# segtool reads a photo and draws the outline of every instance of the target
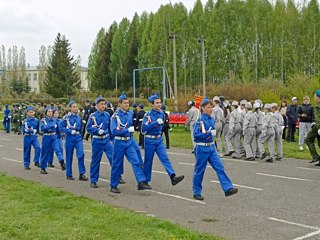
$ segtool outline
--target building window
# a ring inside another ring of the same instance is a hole
[[[36,81],[37,81],[37,73],[34,73],[33,76],[33,80]]]

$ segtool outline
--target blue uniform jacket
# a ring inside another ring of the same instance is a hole
[[[201,116],[202,117],[199,117],[194,125],[194,131],[193,133],[195,142],[201,142],[205,143],[209,142],[213,142],[213,137],[210,130],[208,129],[213,130],[214,129],[214,125],[215,123],[214,118],[206,114],[202,113]],[[206,133],[203,133],[202,130],[203,126]],[[201,123],[202,121],[203,123],[203,124]]]
[[[60,131],[64,133],[65,133],[67,138],[75,138],[72,140],[81,140],[82,138],[81,134],[80,136],[81,131],[82,121],[80,116],[76,114],[74,114],[68,113],[68,114],[64,116],[59,126]],[[76,135],[72,135],[72,130],[78,131]]]
[[[163,122],[165,121],[164,114],[165,113],[161,110],[157,111],[153,109],[152,110],[146,113],[143,119],[142,127],[141,131],[143,134],[152,135],[159,135],[162,133],[163,125],[158,123],[157,120],[159,118],[163,120]]]
[[[58,124],[55,118],[50,118],[46,117],[48,118],[43,118],[40,123],[40,126],[41,132],[46,133],[56,133],[56,128],[58,127],[57,124]]]
[[[104,135],[108,134],[111,135],[110,122],[110,117],[109,113],[104,111],[104,112],[97,111],[93,113],[89,116],[89,117],[86,128],[88,132],[92,135]],[[104,130],[104,133],[103,134],[99,134],[99,130],[102,130],[100,129]]]
[[[59,127],[62,120],[63,119],[58,118],[54,118],[56,119],[57,126],[56,131],[56,135],[57,133],[58,138],[61,138],[61,134],[60,127]]]
[[[134,126],[133,121],[133,112],[130,110],[126,110],[128,111],[124,112],[120,109],[118,109],[113,115],[111,119],[111,132],[112,136],[127,137],[131,137],[132,134],[128,131],[128,129],[130,126]]]
[[[22,128],[22,133],[25,134],[38,134],[39,132],[39,120],[37,118],[33,117],[33,118],[28,117],[23,121]],[[36,132],[33,131],[36,130]]]
[[[5,109],[4,112],[4,118],[8,118],[8,117],[10,113],[10,109]]]

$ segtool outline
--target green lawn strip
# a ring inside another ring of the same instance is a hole
[[[81,197],[35,183],[0,174],[0,239],[109,239],[220,239],[211,235],[201,234],[179,226],[172,223],[122,209],[118,209],[101,202],[84,197]]]

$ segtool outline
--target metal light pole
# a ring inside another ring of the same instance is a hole
[[[178,110],[177,105],[178,105],[177,88],[177,75],[176,58],[176,35],[175,33],[171,33],[169,36],[169,40],[170,38],[173,42],[173,69],[174,85],[174,99],[175,111],[177,111]]]
[[[206,90],[205,86],[206,82],[205,69],[205,64],[204,47],[205,40],[202,35],[201,37],[198,38],[198,42],[202,44],[201,45],[202,50],[201,48],[202,62],[202,72],[203,88],[203,95],[205,98],[206,94]]]

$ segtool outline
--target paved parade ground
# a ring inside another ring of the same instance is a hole
[[[121,194],[111,194],[109,185],[110,167],[105,155],[102,160],[100,172],[99,188],[95,189],[90,188],[89,182],[73,181],[67,180],[56,159],[54,160],[55,168],[48,168],[48,175],[40,175],[40,169],[31,165],[31,171],[24,170],[22,146],[23,136],[11,134],[0,133],[0,171],[8,175],[30,180],[76,194],[96,199],[118,207],[129,209],[162,219],[168,220],[197,231],[209,233],[228,239],[241,239],[245,240],[256,239],[260,240],[295,239],[320,239],[320,186],[320,168],[313,165],[304,160],[286,159],[269,163],[259,160],[252,162],[227,158],[223,159],[227,173],[234,184],[239,190],[238,194],[226,198],[221,188],[216,175],[212,168],[208,166],[203,183],[203,191],[204,201],[197,201],[193,199],[192,180],[195,158],[190,149],[171,148],[167,152],[178,175],[185,174],[184,181],[172,188],[170,180],[157,158],[154,159],[152,190],[144,191],[137,191],[136,183],[130,165],[125,160],[125,171],[123,178],[127,183],[119,186]],[[91,156],[91,142],[84,142],[85,152],[86,174],[89,178],[89,168]],[[73,167],[74,177],[78,177],[77,168],[77,161],[74,157]]]

